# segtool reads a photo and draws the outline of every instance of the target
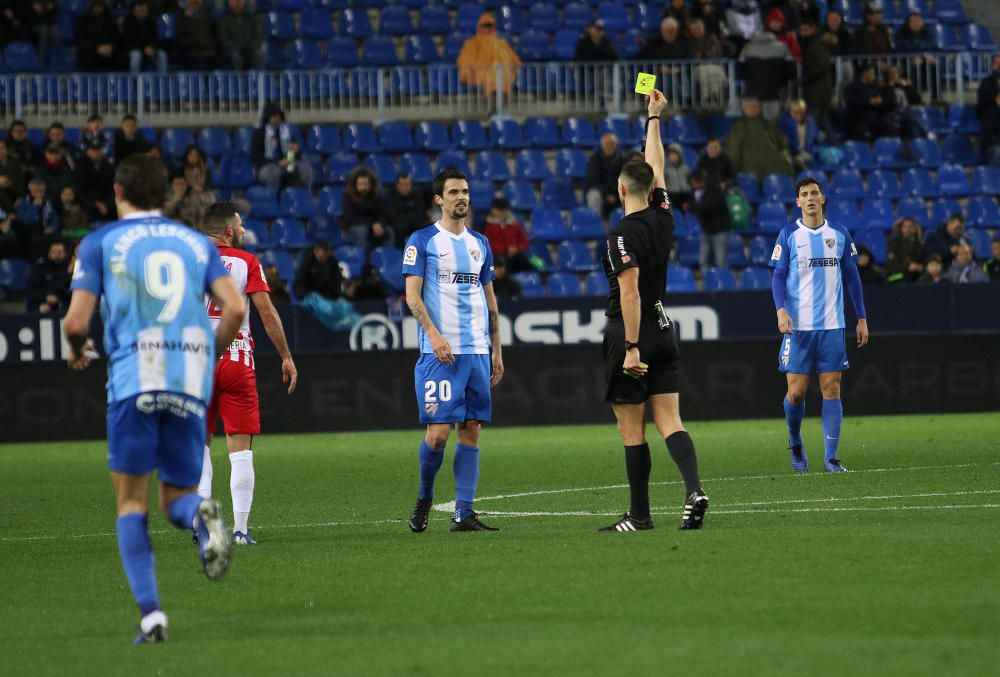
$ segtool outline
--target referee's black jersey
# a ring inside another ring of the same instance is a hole
[[[669,198],[664,188],[654,188],[649,207],[623,217],[616,228],[609,234],[607,253],[603,260],[604,270],[609,280],[609,297],[606,317],[621,320],[620,290],[617,275],[627,268],[638,267],[640,271],[638,283],[641,303],[641,314],[644,320],[653,317],[655,303],[661,300],[665,289],[668,261],[673,245],[674,220],[670,208]]]

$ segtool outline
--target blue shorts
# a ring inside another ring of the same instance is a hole
[[[784,335],[781,341],[778,360],[779,370],[784,373],[805,374],[839,372],[850,368],[847,356],[844,329],[832,329],[830,330],[796,331],[790,335]]]
[[[160,481],[182,487],[193,487],[199,483],[202,469],[206,424],[205,418],[206,406],[202,401],[185,395],[167,392],[152,392],[141,394],[109,404],[107,414],[108,464],[110,470],[133,475],[145,475],[157,468]]]
[[[454,364],[448,365],[438,360],[432,353],[422,353],[415,367],[415,386],[421,424],[434,424],[460,423],[470,420],[491,421],[491,389],[490,385],[491,365],[490,356],[481,354],[456,355]]]

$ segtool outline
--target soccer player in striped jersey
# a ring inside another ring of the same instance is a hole
[[[857,251],[848,230],[825,220],[823,213],[825,199],[820,184],[814,178],[804,178],[796,184],[796,204],[801,210],[801,218],[784,228],[778,236],[769,265],[774,269],[772,288],[779,330],[783,335],[779,351],[779,370],[787,375],[787,392],[784,403],[793,471],[808,472],[808,458],[800,435],[810,374],[817,373],[823,399],[822,422],[824,437],[824,469],[829,472],[843,472],[847,469],[838,460],[838,449],[843,413],[840,397],[842,374],[850,366],[846,351],[843,289],[845,283],[857,316],[856,339],[858,349],[867,344],[869,335],[860,277],[857,268]]]
[[[242,249],[244,230],[241,217],[235,205],[228,202],[217,202],[209,208],[202,229],[215,244],[223,264],[236,284],[246,308],[239,331],[227,350],[215,364],[213,396],[208,409],[207,430],[202,475],[198,491],[204,497],[210,497],[213,471],[210,455],[210,445],[220,414],[226,435],[231,467],[230,485],[234,516],[233,541],[240,545],[251,545],[257,543],[250,535],[248,523],[255,484],[252,446],[253,436],[260,433],[259,405],[254,362],[254,342],[250,331],[248,297],[257,309],[267,334],[282,359],[282,379],[290,396],[297,386],[297,372],[279,316],[272,303],[261,265],[256,256]],[[219,309],[210,297],[206,297],[210,321],[215,327],[220,319]]]
[[[242,300],[207,237],[160,214],[166,195],[167,170],[160,160],[140,153],[119,163],[113,188],[119,219],[86,236],[81,244],[73,275],[71,302],[63,326],[69,346],[69,366],[76,371],[87,367],[92,352],[87,334],[99,298],[108,364],[107,457],[117,501],[116,529],[120,554],[130,588],[142,614],[136,643],[164,641],[168,619],[161,609],[152,547],[148,531],[148,496],[151,471],[158,470],[160,507],[177,528],[197,531],[203,568],[209,579],[219,580],[228,568],[231,545],[218,502],[200,497],[195,490],[201,471],[206,406],[211,394],[213,357],[231,344],[244,312]],[[221,315],[214,337],[204,306],[204,293],[212,293]]]
[[[404,251],[403,266],[407,304],[419,326],[420,356],[414,370],[420,421],[428,427],[420,449],[420,493],[408,523],[414,533],[425,531],[432,502],[434,479],[443,461],[444,449],[453,427],[458,428],[454,462],[456,507],[450,531],[497,531],[479,521],[472,507],[479,474],[479,443],[481,423],[491,421],[491,388],[499,383],[503,374],[497,302],[493,289],[493,257],[486,237],[465,227],[471,209],[467,177],[459,171],[449,167],[437,175],[432,186],[434,200],[443,212],[439,221],[412,234]]]

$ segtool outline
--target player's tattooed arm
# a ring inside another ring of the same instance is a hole
[[[409,275],[405,277],[406,291],[406,302],[413,316],[426,335],[436,357],[446,364],[454,363],[454,356],[448,343],[437,329],[429,316],[425,305],[422,299],[423,278],[415,275]]]

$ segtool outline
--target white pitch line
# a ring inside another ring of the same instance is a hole
[[[1000,508],[1000,504],[974,504],[960,505],[896,506],[866,507],[826,507],[769,510],[763,509],[739,510],[710,510],[709,515],[785,514],[790,513],[838,512],[863,512],[886,511],[919,510],[972,509],[991,509]],[[620,516],[621,511],[609,512],[592,512],[578,511],[556,512],[488,512],[482,511],[483,515],[510,517],[575,517]],[[675,515],[676,511],[672,512],[651,510],[651,515]]]

